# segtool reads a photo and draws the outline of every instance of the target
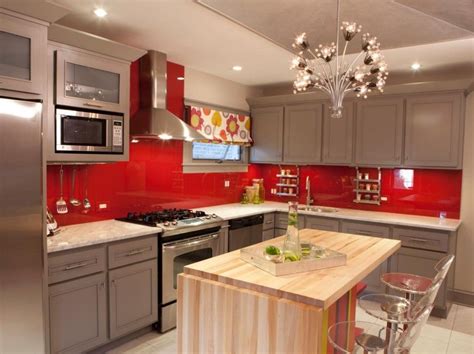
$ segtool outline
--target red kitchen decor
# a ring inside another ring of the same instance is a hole
[[[52,165],[47,167],[47,204],[61,225],[66,225],[125,216],[128,211],[146,211],[161,207],[194,208],[218,204],[238,202],[245,186],[251,184],[252,178],[264,177],[267,200],[288,201],[286,199],[270,195],[270,190],[275,187],[279,167],[274,165],[250,165],[248,173],[202,173],[182,174],[183,146],[182,141],[165,141],[149,140],[130,145],[130,161],[122,163],[87,165],[77,166],[77,173],[75,197],[82,201],[86,194],[92,205],[91,209],[85,211],[82,205],[77,207],[68,205],[69,214],[56,215],[55,202],[59,197],[59,166]],[[439,212],[446,212],[448,218],[459,218],[462,171],[444,170],[382,169],[382,195],[389,199],[380,206],[355,204],[353,189],[354,167],[322,166],[303,166],[300,170],[300,202],[304,204],[305,196],[304,184],[306,176],[310,176],[311,186],[315,204],[339,207],[433,216],[439,216]],[[176,79],[180,76],[184,77],[184,66],[168,62],[167,105],[169,110],[180,117],[184,117],[184,81]],[[131,65],[131,116],[139,109],[138,61]],[[71,180],[72,166],[64,166],[65,179],[64,195],[67,202],[71,196]],[[224,187],[224,181],[230,181],[230,187]]]

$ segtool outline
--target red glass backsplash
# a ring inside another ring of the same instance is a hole
[[[183,143],[179,141],[142,141],[137,144],[130,144],[130,162],[78,166],[75,197],[83,199],[87,188],[87,195],[92,204],[92,208],[86,212],[82,206],[74,207],[68,204],[69,214],[56,215],[55,202],[59,197],[59,166],[47,166],[47,204],[56,217],[60,225],[66,225],[120,217],[131,211],[144,211],[164,207],[196,208],[218,204],[238,202],[245,186],[251,183],[252,178],[263,177],[265,181],[267,200],[287,201],[288,199],[270,195],[270,189],[275,187],[279,167],[272,165],[250,165],[248,173],[204,173],[182,174],[182,155]],[[446,211],[449,218],[459,218],[462,172],[446,170],[414,170],[382,169],[382,195],[388,197],[388,201],[379,206],[354,204],[353,181],[356,169],[349,167],[321,166],[307,166],[300,169],[300,202],[305,203],[305,177],[310,176],[315,204],[340,207],[434,216],[438,216],[440,211]],[[184,114],[184,82],[176,78],[184,75],[184,67],[173,63],[168,63],[167,100],[168,109],[182,118]],[[131,116],[139,109],[140,101],[138,75],[138,61],[131,65],[131,100],[130,104]],[[71,196],[71,173],[74,166],[64,166],[64,195],[67,201]],[[230,187],[225,189],[224,184],[226,180],[230,181]],[[100,209],[98,204],[107,204],[106,209]]]
[[[458,170],[392,169],[382,169],[381,195],[387,197],[388,201],[382,201],[380,206],[367,204],[357,204],[353,202],[355,198],[354,188],[355,168],[338,166],[305,166],[300,168],[300,180],[299,184],[300,192],[299,203],[305,203],[306,195],[305,185],[306,177],[310,178],[312,194],[314,199],[314,204],[337,207],[431,216],[438,216],[441,211],[447,212],[447,218],[459,218],[460,210],[462,171]],[[286,201],[291,199],[268,194],[271,188],[276,188],[279,179],[275,176],[279,173],[279,167],[274,165],[259,165],[255,173],[263,178],[268,200],[281,201]],[[370,173],[370,178],[377,178],[377,169],[366,168],[359,171]],[[283,166],[282,168],[296,171],[294,166]]]

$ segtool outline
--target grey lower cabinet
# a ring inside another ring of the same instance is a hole
[[[321,151],[323,108],[323,104],[301,104],[285,106],[284,121],[284,133],[283,160],[285,163],[304,164],[315,164],[321,162]]]
[[[109,302],[110,324],[110,338],[113,339],[144,327],[156,321],[157,319],[157,302],[158,296],[157,291],[157,264],[156,260],[152,260],[109,271]]]
[[[99,274],[93,275],[55,285],[49,287],[49,316],[51,339],[51,353],[80,353],[92,348],[99,346],[107,341],[107,303],[106,276],[104,272]]]
[[[406,126],[405,149],[404,165],[412,167],[459,167],[462,153],[463,135],[463,112],[462,108],[463,96],[460,92],[450,94],[441,94],[419,95],[407,98],[406,103]]]
[[[314,229],[327,231],[338,232],[339,230],[339,220],[337,219],[329,218],[314,216],[310,216],[306,215],[305,218],[305,228],[310,229]]]
[[[262,239],[263,241],[268,240],[274,238],[275,234],[275,214],[273,213],[266,213],[265,215],[264,213],[263,225],[262,230],[263,228],[262,235]]]
[[[341,232],[346,233],[367,236],[386,238],[390,238],[390,227],[387,225],[374,224],[359,222],[345,221],[341,221]],[[384,292],[384,287],[380,281],[381,274],[388,272],[389,266],[389,262],[388,260],[384,262],[368,275],[364,280],[370,290],[375,291]]]
[[[252,136],[254,143],[250,151],[250,161],[252,162],[275,163],[282,162],[283,156],[283,130],[284,110],[283,106],[279,106],[275,107],[269,107],[252,109]]]
[[[354,103],[349,101],[344,104],[343,111],[343,115],[340,119],[331,118],[329,112],[329,105],[325,105],[324,118],[323,144],[322,145],[322,162],[326,164],[351,164],[353,160],[353,147]]]
[[[403,98],[394,97],[396,98],[372,98],[369,100],[357,103],[355,163],[359,165],[376,166],[400,166],[402,162],[403,122],[404,116],[404,102]]]

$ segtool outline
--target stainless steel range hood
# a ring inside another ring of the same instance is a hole
[[[132,117],[130,130],[132,138],[137,139],[143,138],[168,140],[170,139],[191,141],[204,139],[206,138],[178,117],[170,112],[166,108],[166,86],[167,58],[166,54],[155,51],[150,51],[140,59],[140,109],[138,113]]]

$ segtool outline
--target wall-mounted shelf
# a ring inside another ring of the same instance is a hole
[[[352,201],[358,204],[365,204],[380,205],[381,199],[381,167],[378,168],[378,178],[376,179],[370,178],[366,179],[362,178],[359,178],[360,173],[358,167],[356,167],[356,179],[354,177],[355,187],[352,191],[356,194],[356,198]],[[376,190],[372,189],[368,190],[365,188],[361,188],[361,184],[368,184],[366,183],[378,184],[378,188]],[[370,196],[370,199],[365,199],[364,196]],[[373,196],[377,196],[374,201]]]
[[[296,174],[282,174],[280,173],[276,175],[278,182],[276,183],[277,191],[274,195],[285,197],[298,197],[299,193],[299,176],[300,174],[298,165],[296,168]],[[280,172],[282,169],[280,165]],[[294,172],[293,168],[291,172]]]

